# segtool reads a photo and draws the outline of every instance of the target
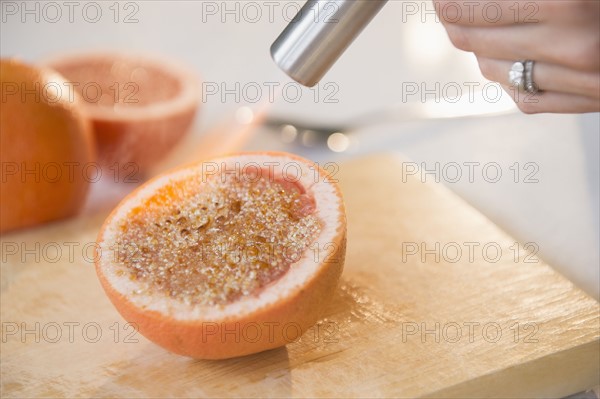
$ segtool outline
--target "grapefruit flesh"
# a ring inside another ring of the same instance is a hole
[[[71,98],[62,91],[65,87],[66,80],[54,71],[36,67],[11,59],[1,59],[0,64],[2,111],[0,115],[0,156],[2,163],[2,177],[0,199],[0,233],[64,218],[74,215],[83,207],[93,174],[89,175],[85,171],[94,170],[95,152],[90,123],[80,111],[81,99],[76,96]]]
[[[173,352],[197,358],[216,359],[250,354],[284,345],[294,340],[318,320],[336,287],[344,263],[346,232],[343,200],[336,184],[321,168],[306,160],[284,153],[249,153],[230,156],[189,166],[158,177],[134,192],[119,205],[104,224],[98,239],[102,255],[96,265],[98,276],[111,301],[125,318],[138,326],[140,332],[151,340]],[[284,171],[292,165],[300,173],[292,178]]]

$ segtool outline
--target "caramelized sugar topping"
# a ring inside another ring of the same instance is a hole
[[[203,182],[191,178],[180,184],[163,188],[144,204],[132,211],[120,227],[117,242],[118,273],[126,273],[144,287],[134,293],[142,295],[147,291],[157,291],[188,304],[221,305],[229,303],[243,296],[256,294],[264,287],[280,278],[302,255],[319,235],[322,225],[314,213],[314,199],[297,184],[271,178],[267,172],[257,176],[236,175],[214,176]]]

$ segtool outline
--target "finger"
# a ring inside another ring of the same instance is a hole
[[[600,67],[600,59],[598,51],[599,32],[586,32],[583,28],[561,29],[556,29],[551,26],[542,24],[534,25],[516,25],[508,27],[469,27],[457,25],[447,25],[446,30],[451,41],[458,48],[465,51],[473,52],[479,57],[491,58],[512,61],[528,59],[556,64],[577,69],[597,72]]]
[[[533,80],[539,90],[574,94],[596,98],[600,97],[600,75],[597,73],[580,71],[554,64],[540,62],[536,62],[533,67]],[[508,84],[508,73],[512,66],[513,62],[482,57],[478,57],[479,66],[483,76],[492,81],[500,82],[502,84]]]
[[[548,1],[538,2],[529,0],[509,1],[479,1],[467,0],[463,1],[451,0],[434,0],[434,6],[437,14],[443,23],[473,26],[506,25],[528,23],[536,23],[547,20],[549,12],[547,5]]]
[[[512,96],[518,108],[523,112],[527,114],[546,113],[573,113],[596,112],[600,111],[600,99],[572,94],[551,92],[540,92],[533,94],[517,90],[513,87],[501,84],[504,90]]]
[[[454,24],[470,26],[496,26],[516,24],[530,24],[543,23],[549,21],[559,21],[563,23],[571,24],[586,21],[597,21],[600,10],[600,2],[587,0],[545,0],[541,1],[523,0],[514,0],[510,1],[500,0],[493,1],[487,0],[434,0],[434,7],[439,18],[445,24]]]

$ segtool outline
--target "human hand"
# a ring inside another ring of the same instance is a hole
[[[600,112],[600,0],[542,0],[538,1],[516,0],[511,1],[467,0],[434,0],[435,8],[452,42],[458,49],[475,53],[481,70],[486,78],[500,83],[513,98],[520,110],[526,113],[552,112],[559,113]],[[540,91],[533,94],[511,85],[508,75],[514,62],[533,59],[533,80]]]

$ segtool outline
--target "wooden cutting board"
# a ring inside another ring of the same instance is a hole
[[[174,355],[147,341],[122,320],[102,292],[92,265],[93,242],[106,212],[84,216],[72,221],[2,237],[1,299],[2,339],[1,353],[2,397],[356,397],[468,397],[561,397],[599,384],[599,304],[526,250],[522,247],[474,209],[442,186],[424,184],[415,178],[402,179],[402,160],[390,154],[340,164],[339,175],[347,204],[349,233],[347,260],[341,283],[321,322],[287,347],[241,358],[219,361],[199,361]]]

